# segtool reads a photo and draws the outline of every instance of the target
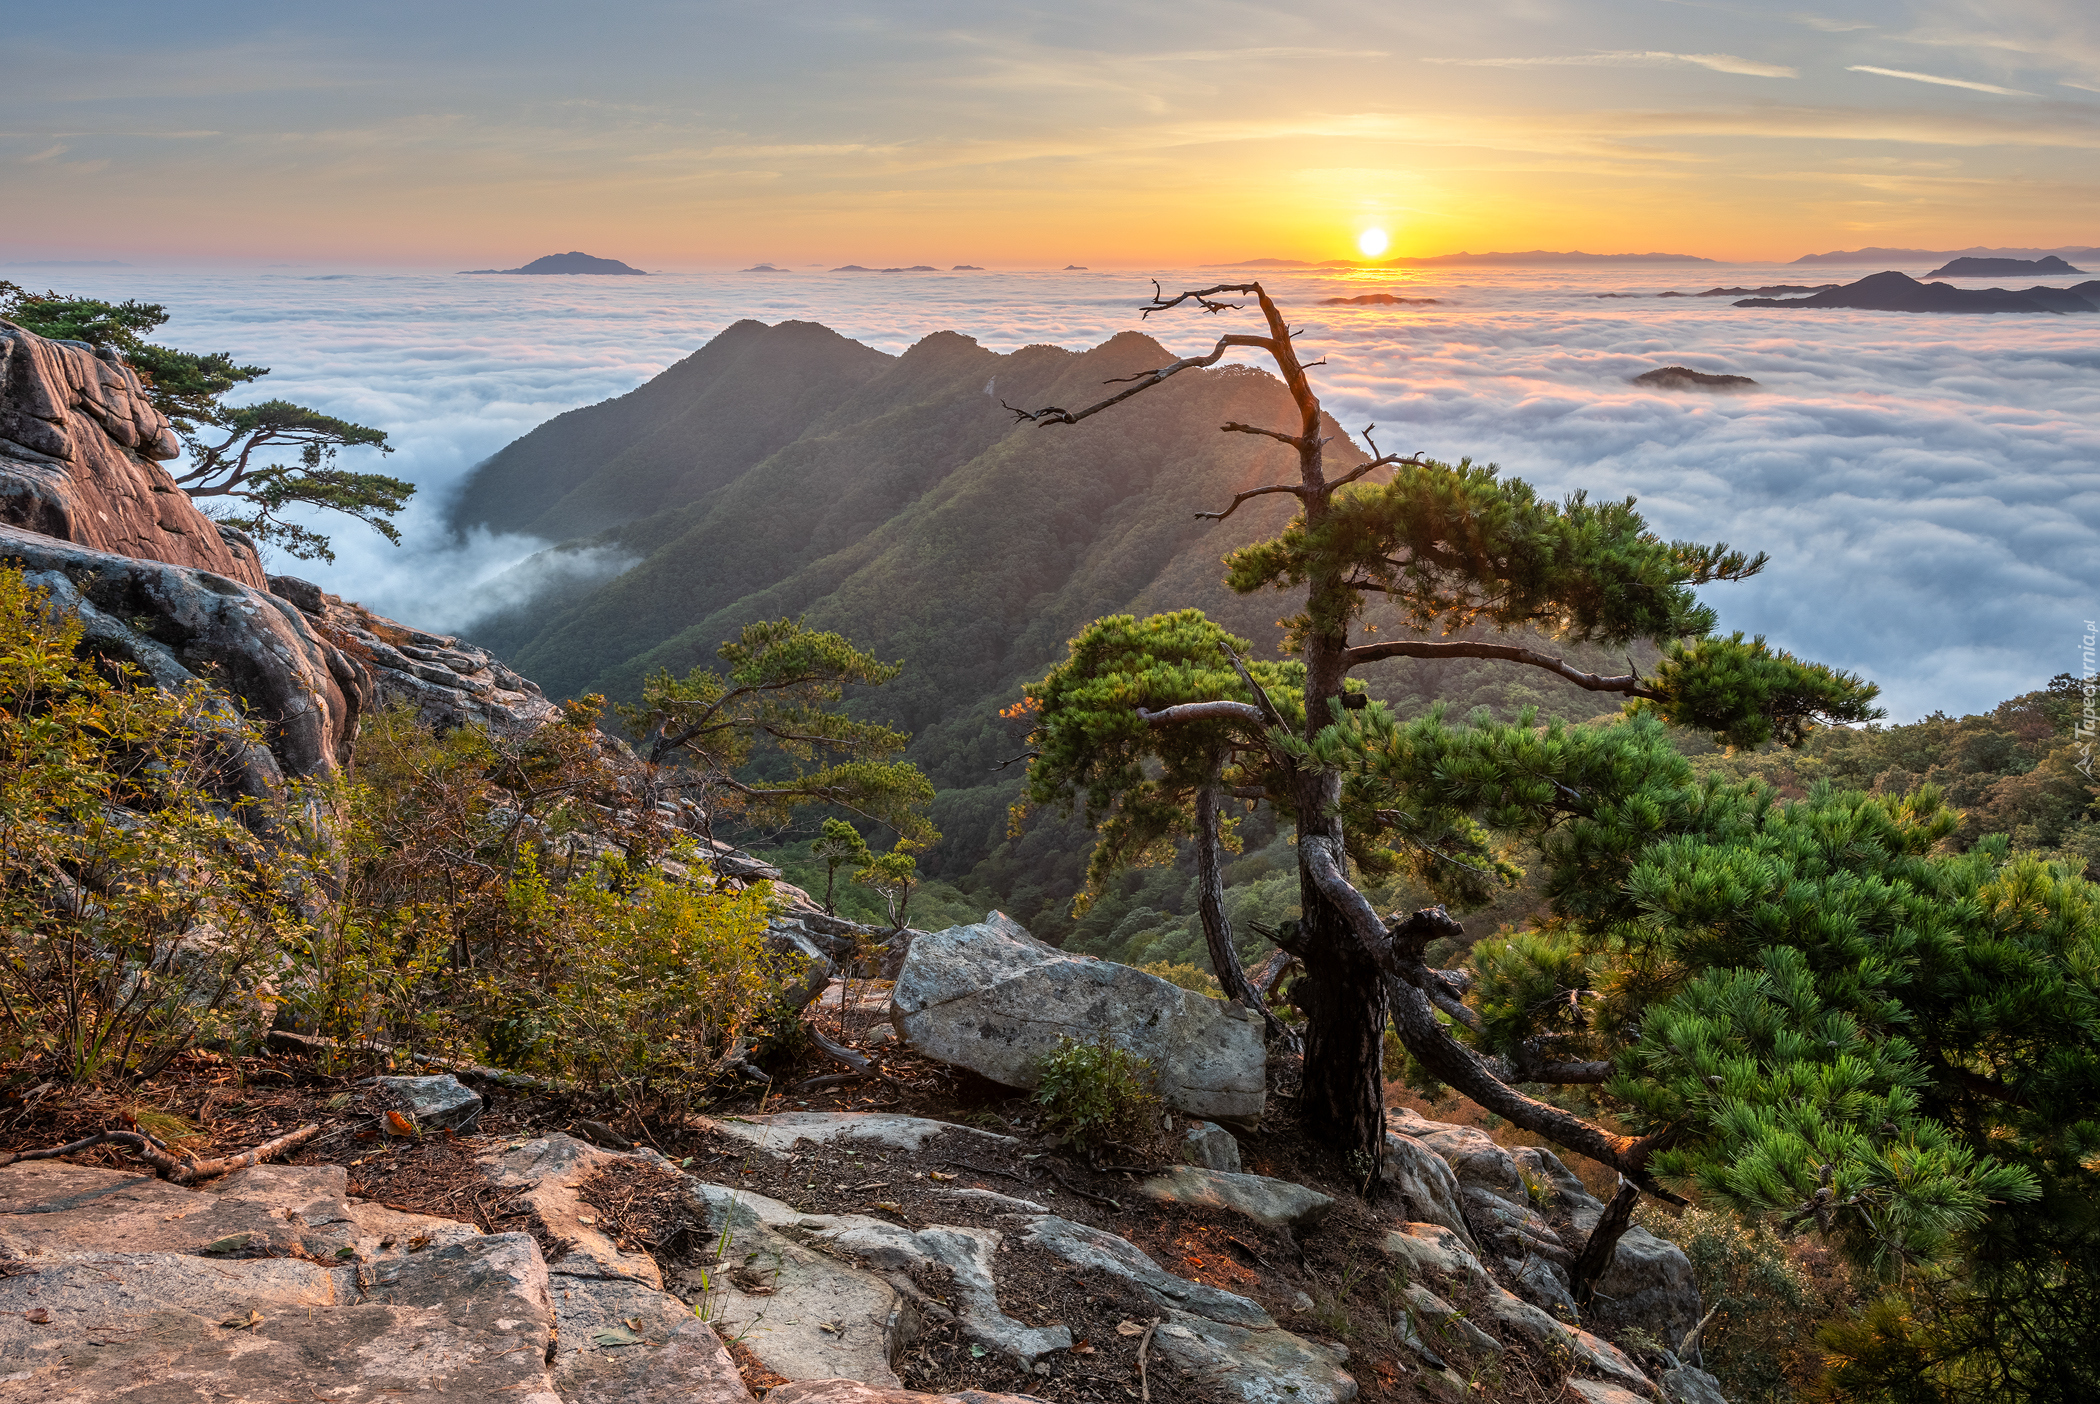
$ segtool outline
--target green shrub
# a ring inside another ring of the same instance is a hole
[[[1091,1152],[1111,1144],[1138,1145],[1156,1137],[1163,1104],[1155,1092],[1156,1071],[1150,1061],[1122,1049],[1105,1036],[1090,1042],[1065,1036],[1043,1061],[1035,1101],[1047,1111],[1046,1128],[1063,1142]]]

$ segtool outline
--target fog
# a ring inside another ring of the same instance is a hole
[[[1294,315],[1329,407],[1353,433],[1375,422],[1380,448],[1495,462],[1552,494],[1635,495],[1659,532],[1770,552],[1763,577],[1709,590],[1723,623],[1880,682],[1893,718],[1978,710],[2076,667],[2084,621],[2100,613],[2100,316],[1945,316],[1734,309],[1727,299],[1654,299],[1655,292],[1803,280],[1800,270],[1657,266],[1605,272],[1446,270],[1370,275],[1267,273],[1269,287]],[[86,268],[25,274],[80,294],[162,301],[174,315],[159,339],[273,367],[252,398],[285,397],[389,432],[394,454],[346,453],[342,467],[384,470],[420,484],[397,549],[349,519],[313,519],[334,536],[338,561],[271,563],[423,627],[459,629],[496,604],[494,577],[548,544],[521,537],[448,534],[444,511],[465,475],[485,456],[553,414],[630,390],[740,317],[813,319],[890,353],[947,328],[1001,351],[1045,341],[1078,349],[1139,325],[1179,352],[1199,348],[1237,319],[1177,313],[1137,321],[1150,273],[668,274],[648,279],[506,278],[279,268],[240,273]],[[1731,395],[1644,391],[1629,378],[1667,363],[1753,377],[1759,388]],[[1318,299],[1374,291],[1439,299],[1437,307],[1330,308]],[[602,554],[563,554],[543,568],[603,576],[625,565]],[[1162,271],[1170,286],[1249,275]]]

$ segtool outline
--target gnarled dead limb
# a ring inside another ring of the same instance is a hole
[[[1140,719],[1155,727],[1207,720],[1233,720],[1256,726],[1266,725],[1266,719],[1261,710],[1252,704],[1226,700],[1179,704],[1155,711],[1140,707],[1136,709]]]
[[[1248,347],[1273,351],[1274,346],[1270,339],[1240,334],[1219,337],[1212,352],[1204,356],[1186,357],[1156,370],[1107,382],[1112,384],[1136,381],[1131,387],[1084,409],[1075,412],[1055,405],[1034,411],[1025,410],[1001,401],[1002,407],[1015,415],[1017,422],[1033,422],[1039,424],[1075,424],[1160,384],[1182,371],[1213,366],[1233,347]]]
[[[1348,668],[1397,657],[1432,659],[1473,658],[1516,662],[1545,669],[1582,688],[1652,699],[1661,695],[1635,675],[1602,675],[1583,672],[1555,656],[1516,645],[1471,641],[1396,640],[1350,647],[1343,654]],[[1365,584],[1358,588],[1376,588]]]
[[[855,1076],[875,1077],[897,1086],[896,1080],[883,1073],[870,1059],[831,1039],[813,1024],[806,1026],[813,1042],[820,1052],[835,1061],[849,1068]]]
[[[135,1131],[107,1131],[58,1147],[12,1154],[0,1160],[0,1168],[19,1162],[59,1158],[104,1144],[126,1145],[156,1170],[159,1177],[177,1185],[188,1185],[252,1166],[304,1143],[319,1133],[319,1124],[310,1123],[240,1154],[203,1161],[171,1153],[165,1143],[147,1133]]]
[[[1304,491],[1299,485],[1282,484],[1245,491],[1237,494],[1227,508],[1219,512],[1199,511],[1193,514],[1195,518],[1222,521],[1228,518],[1246,501],[1259,496],[1284,493],[1296,494]]]

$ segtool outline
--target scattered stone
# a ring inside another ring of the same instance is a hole
[[[1646,1404],[1644,1397],[1637,1393],[1607,1382],[1571,1377],[1566,1383],[1567,1391],[1578,1404]]]
[[[423,1076],[387,1076],[369,1079],[393,1095],[421,1129],[462,1128],[472,1125],[483,1109],[483,1098],[464,1086],[451,1074]]]
[[[1702,1301],[1688,1258],[1681,1248],[1635,1225],[1620,1236],[1612,1262],[1596,1283],[1596,1295],[1584,1315],[1589,1324],[1608,1335],[1635,1326],[1659,1341],[1676,1342],[1689,1332],[1702,1316]],[[1605,1208],[1549,1149],[1525,1147],[1511,1151],[1513,1161],[1536,1182],[1550,1187],[1554,1211],[1568,1214],[1568,1231],[1561,1235],[1570,1252],[1578,1254]],[[1552,1311],[1553,1305],[1533,1294],[1531,1299]]]
[[[1180,1148],[1181,1159],[1190,1165],[1230,1173],[1240,1173],[1242,1165],[1238,1142],[1224,1127],[1206,1121],[1198,1121],[1187,1131]]]
[[[1207,1397],[1240,1400],[1247,1404],[1343,1404],[1356,1396],[1356,1382],[1340,1368],[1348,1356],[1345,1348],[1309,1341],[1279,1327],[1257,1303],[1229,1292],[1168,1274],[1128,1240],[1054,1216],[1046,1216],[1028,1224],[1023,1239],[1080,1268],[1112,1275],[1137,1288],[1160,1308],[1164,1317],[1152,1347],[1196,1374]]]
[[[1419,1283],[1411,1283],[1403,1292],[1409,1304],[1407,1343],[1433,1365],[1441,1367],[1447,1363],[1426,1341],[1445,1346],[1458,1345],[1492,1356],[1501,1355],[1505,1349],[1501,1342],[1481,1329],[1443,1299]]]
[[[790,1379],[851,1379],[888,1389],[903,1388],[890,1363],[914,1324],[914,1312],[901,1294],[884,1279],[797,1239],[837,1231],[846,1223],[878,1225],[880,1220],[808,1215],[764,1196],[694,1181],[691,1192],[708,1217],[710,1241],[725,1244],[718,1265],[709,1271],[713,1284],[709,1299],[695,1305],[718,1330],[748,1348],[766,1368]]]
[[[1528,1190],[1512,1156],[1483,1132],[1473,1128],[1445,1127],[1416,1138],[1443,1159],[1451,1170],[1459,1187],[1460,1208],[1472,1238],[1487,1254],[1520,1262],[1533,1253],[1563,1266],[1574,1259],[1549,1222],[1530,1205]],[[1411,1134],[1403,1124],[1403,1134]]]
[[[528,734],[561,714],[534,683],[506,667],[488,651],[450,636],[432,635],[377,614],[294,576],[269,576],[266,588],[308,618],[315,630],[355,660],[371,679],[371,705],[384,706],[404,702],[415,709],[420,724],[443,732],[465,724],[481,725],[500,737]]]
[[[227,1261],[174,1252],[76,1253],[30,1259],[33,1268],[0,1278],[0,1357],[9,1361],[11,1386],[45,1404],[93,1404],[138,1397],[141,1381],[167,1381],[185,1395],[242,1404],[347,1394],[373,1398],[441,1389],[457,1397],[561,1404],[545,1365],[554,1325],[544,1268],[530,1236],[506,1234],[464,1240],[400,1257],[368,1270],[367,1291],[360,1291],[358,1266],[326,1266],[287,1257]],[[30,1321],[32,1308],[48,1316],[49,1325]]]
[[[1518,1294],[1563,1322],[1575,1322],[1582,1319],[1565,1273],[1557,1264],[1547,1261],[1535,1255],[1526,1256],[1511,1272],[1511,1286]]]
[[[306,1166],[261,1165],[237,1171],[198,1189],[178,1187],[146,1175],[47,1161],[18,1164],[0,1172],[0,1256],[28,1258],[86,1252],[209,1254],[216,1259],[299,1256],[324,1263],[374,1261],[406,1251],[399,1246],[419,1237],[440,1246],[480,1236],[475,1227],[446,1219],[403,1213],[346,1197],[347,1171],[340,1165]]]
[[[1154,1335],[1152,1350],[1194,1375],[1202,1398],[1239,1401],[1243,1404],[1345,1404],[1359,1392],[1354,1379],[1339,1368],[1349,1355],[1345,1347],[1310,1341],[1279,1328],[1255,1329],[1231,1325],[1181,1311],[1170,1311]]]
[[[238,701],[242,714],[263,724],[267,749],[241,747],[235,789],[262,802],[277,799],[285,780],[334,772],[346,760],[360,710],[367,702],[364,670],[313,631],[300,613],[285,601],[209,570],[109,553],[0,524],[0,561],[21,567],[29,585],[49,591],[52,607],[81,619],[85,645],[96,654],[137,667],[156,688],[179,691],[203,676]]]
[[[882,1220],[859,1216],[811,1217],[800,1219],[791,1232],[883,1271],[909,1272],[916,1267],[942,1268],[950,1274],[962,1329],[972,1340],[1027,1369],[1047,1354],[1069,1350],[1075,1341],[1068,1326],[1029,1327],[1001,1311],[993,1275],[993,1254],[1000,1248],[1004,1235],[993,1230],[935,1226],[915,1232]]]
[[[1018,924],[995,911],[984,922],[915,937],[901,968],[893,994],[892,1018],[900,1034],[919,1052],[1011,1086],[1030,1089],[1038,1085],[1040,1064],[1064,1035],[1088,1041],[1105,1036],[1154,1064],[1159,1094],[1169,1107],[1196,1116],[1250,1126],[1260,1117],[1265,1097],[1265,1050],[1261,1017],[1248,1009],[1183,990],[1133,967],[1070,954],[1037,940]]]
[[[1185,1164],[1141,1182],[1137,1192],[1157,1201],[1196,1205],[1238,1213],[1270,1229],[1308,1227],[1324,1219],[1336,1205],[1333,1197],[1290,1182],[1258,1175],[1230,1173]]]

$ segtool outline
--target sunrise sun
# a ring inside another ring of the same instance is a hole
[[[1371,228],[1360,233],[1357,240],[1358,247],[1365,256],[1375,258],[1387,249],[1389,242],[1387,233],[1383,229]]]

